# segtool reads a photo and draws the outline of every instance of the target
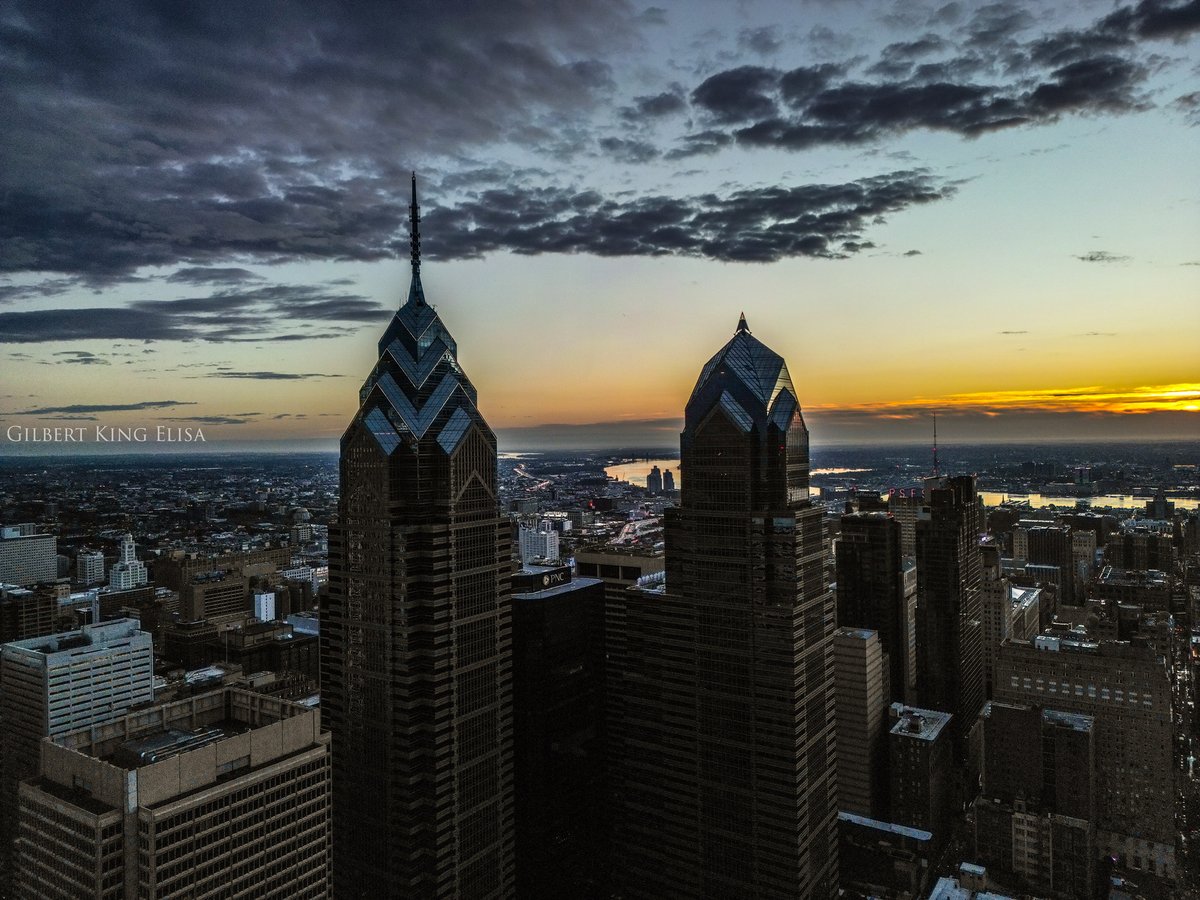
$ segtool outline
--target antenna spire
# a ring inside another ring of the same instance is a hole
[[[417,184],[414,170],[412,177],[410,216],[410,248],[412,272],[414,276],[418,276],[420,267],[420,236],[419,232],[420,212],[417,200]]]
[[[936,478],[939,474],[939,466],[937,441],[936,412],[933,415],[933,474]]]

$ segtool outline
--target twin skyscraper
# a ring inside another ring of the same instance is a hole
[[[829,897],[836,888],[837,849],[833,743],[833,600],[826,585],[821,510],[809,501],[808,435],[785,361],[752,335],[743,317],[731,339],[705,364],[684,413],[681,504],[667,514],[665,591],[629,591],[621,619],[605,622],[608,640],[618,628],[627,651],[605,667],[606,692],[621,696],[604,724],[607,833],[595,845],[611,849],[612,891],[626,897]],[[409,294],[379,342],[379,358],[361,390],[359,409],[342,439],[340,514],[330,529],[330,593],[321,621],[323,718],[334,739],[334,875],[338,897],[504,898],[515,895],[513,743],[512,683],[511,534],[498,506],[496,438],[476,407],[476,391],[457,363],[455,341],[426,301],[420,278],[419,214],[413,178],[412,279]]]

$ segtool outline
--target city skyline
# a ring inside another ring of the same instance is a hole
[[[0,64],[12,123],[0,145],[0,308],[0,454],[38,451],[6,436],[8,427],[203,428],[207,447],[335,446],[377,332],[405,296],[408,173],[417,170],[424,209],[425,284],[485,393],[481,408],[505,449],[676,445],[695,358],[742,313],[792,363],[816,444],[926,441],[936,412],[944,442],[1196,438],[1200,410],[1193,349],[1200,334],[1196,157],[1200,78],[1188,57],[1200,20],[1197,3],[967,4],[767,3],[648,6],[598,2],[432,9],[363,6],[331,23],[301,4],[275,10],[268,30],[261,7],[176,11],[111,4],[89,18],[17,3],[0,21]]]

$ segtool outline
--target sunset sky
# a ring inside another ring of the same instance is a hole
[[[926,440],[933,412],[945,441],[1200,437],[1200,0],[1114,2],[619,2],[603,0],[353,3],[335,12],[317,3],[53,3],[13,0],[0,14],[0,426],[202,425],[208,440],[332,447],[352,415],[386,320],[408,292],[408,172],[420,180],[425,293],[450,330],[502,447],[675,445],[684,404],[704,361],[730,337],[743,310],[753,333],[787,359],[815,443]]]

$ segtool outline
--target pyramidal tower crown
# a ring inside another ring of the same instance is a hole
[[[421,280],[420,214],[414,172],[410,210],[410,242],[411,280],[407,299],[395,313],[378,344],[378,360],[360,390],[360,408],[356,419],[364,422],[388,456],[403,444],[423,441],[428,434],[434,434],[445,453],[452,454],[473,422],[492,435],[476,408],[478,394],[457,362],[457,344],[432,306],[427,303]]]

